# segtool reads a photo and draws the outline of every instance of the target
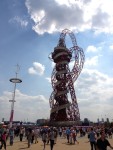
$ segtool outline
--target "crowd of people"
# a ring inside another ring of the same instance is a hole
[[[43,150],[45,150],[47,144],[50,144],[50,150],[53,150],[54,145],[57,143],[57,138],[60,137],[66,139],[66,143],[71,144],[79,144],[78,137],[82,137],[87,136],[88,141],[86,142],[89,142],[91,147],[91,150],[107,150],[107,146],[108,146],[112,149],[113,149],[113,145],[112,147],[108,139],[113,137],[112,136],[113,132],[113,128],[109,127],[105,128],[106,127],[98,127],[100,126],[94,127],[72,127],[51,127],[47,126],[39,127],[35,126],[31,127],[24,126],[20,125],[22,126],[15,126],[11,128],[8,128],[8,126],[1,126],[0,131],[0,149],[4,148],[6,150],[7,140],[9,140],[9,141],[10,146],[14,146],[13,145],[15,137],[19,137],[19,141],[22,142],[24,137],[26,139],[28,144],[28,149],[34,142],[34,144],[38,143],[39,138],[40,138],[43,144]]]

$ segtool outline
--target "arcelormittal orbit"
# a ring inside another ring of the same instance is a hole
[[[79,121],[80,119],[80,115],[77,100],[74,88],[74,83],[78,77],[83,67],[84,62],[85,58],[83,50],[77,44],[76,39],[74,35],[70,30],[66,29],[65,30],[64,29],[60,35],[60,36],[58,44],[54,49],[54,52],[51,53],[50,57],[55,64],[51,77],[51,80],[53,91],[50,97],[50,101],[49,99],[51,109],[50,116],[50,122],[56,122],[75,121]],[[73,46],[72,47],[68,49],[66,46],[65,41],[66,34],[68,34],[70,37],[72,41]],[[73,65],[72,69],[71,70],[69,65],[71,61]]]

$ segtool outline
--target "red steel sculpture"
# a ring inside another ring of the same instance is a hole
[[[55,66],[52,73],[51,80],[53,91],[51,95],[49,100],[50,104],[51,111],[50,114],[50,122],[78,121],[80,120],[80,115],[75,92],[74,87],[74,83],[78,77],[83,67],[85,58],[84,54],[83,49],[77,46],[77,44],[76,39],[74,35],[70,30],[66,29],[61,32],[59,40],[57,47],[54,48],[54,52],[52,52],[50,58],[54,61],[55,65]],[[66,46],[65,41],[65,38],[67,33],[70,37],[72,41],[73,47],[69,48],[69,50]],[[69,64],[70,62],[74,62],[73,68],[70,71]],[[69,101],[68,99],[70,98],[71,100]]]

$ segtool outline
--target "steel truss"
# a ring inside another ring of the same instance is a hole
[[[53,91],[51,95],[49,100],[50,104],[51,111],[50,116],[50,121],[76,121],[80,120],[80,115],[77,100],[74,88],[74,83],[77,79],[83,67],[85,59],[84,53],[82,49],[77,44],[76,39],[74,35],[70,30],[66,29],[61,32],[59,40],[57,47],[54,48],[54,52],[51,53],[51,59],[54,61],[55,65],[55,66],[52,73],[51,80]],[[72,47],[68,49],[66,46],[65,42],[65,38],[67,34],[69,35],[72,41],[73,47]],[[69,64],[71,62],[74,61],[74,64],[72,69],[70,71]],[[69,102],[69,98],[71,99]]]

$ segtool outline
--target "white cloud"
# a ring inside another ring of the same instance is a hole
[[[53,61],[51,66],[52,66],[53,69],[55,67],[55,63]]]
[[[16,94],[15,99],[16,101],[14,105],[14,120],[24,121],[24,120],[28,121],[26,120],[28,117],[29,121],[36,121],[38,119],[43,118],[47,119],[45,118],[49,117],[49,102],[47,98],[46,98],[42,95],[32,96],[22,93],[17,89],[15,93]],[[4,118],[6,119],[4,120],[9,120],[10,116],[11,107],[11,103],[9,103],[9,97],[12,98],[12,93],[7,91],[6,90],[0,98],[0,111],[1,109],[0,115],[1,113],[0,118],[1,121],[3,117]],[[46,110],[46,112],[43,111]],[[43,110],[42,108],[43,105]],[[5,107],[5,112],[4,110]]]
[[[55,0],[58,4],[63,5],[69,6],[76,3],[76,0],[62,0],[64,1],[59,0]]]
[[[46,79],[50,84],[51,82],[51,78],[50,77],[46,77]]]
[[[8,21],[11,23],[17,23],[22,27],[26,27],[28,25],[28,21],[19,17],[20,16],[16,16]]]
[[[45,66],[37,62],[33,62],[33,67],[30,67],[28,70],[29,74],[34,74],[43,75],[45,70]]]
[[[110,45],[109,47],[112,51],[113,49],[113,45]]]
[[[87,47],[86,51],[89,52],[97,52],[98,50],[95,46],[91,45]]]
[[[60,31],[66,28],[69,28],[70,30],[83,31],[87,29],[93,29],[97,32],[96,33],[102,32],[109,33],[113,33],[113,27],[112,29],[113,23],[113,11],[112,7],[113,5],[113,1],[111,0],[109,0],[109,2],[101,0],[87,0],[89,1],[83,0],[84,1],[76,0],[67,0],[63,1],[57,0],[49,1],[51,0],[46,0],[46,4],[44,0],[34,0],[31,2],[30,0],[26,0],[26,2],[25,3],[32,20],[34,21],[33,30],[39,34],[42,34],[46,32],[51,33],[55,32],[56,31]]]
[[[31,66],[28,70],[29,74],[37,74],[36,70],[32,67]]]
[[[86,117],[86,116],[91,120],[95,120],[95,122],[99,115],[104,115],[106,114],[112,121],[113,112],[112,114],[113,104],[112,100],[113,98],[113,78],[110,78],[109,76],[102,73],[96,70],[83,69],[83,70],[80,75],[80,76],[76,82],[75,87],[75,89],[78,101],[81,117],[82,118]]]
[[[87,58],[85,61],[85,66],[97,66],[98,64],[98,62],[99,56],[95,56],[91,58]]]

